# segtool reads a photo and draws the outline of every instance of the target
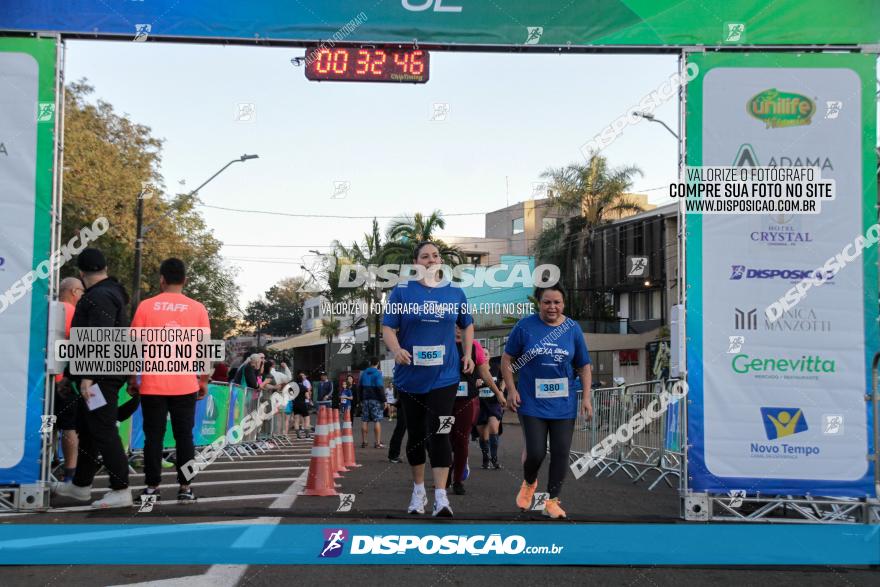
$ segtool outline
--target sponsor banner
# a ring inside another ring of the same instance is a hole
[[[56,564],[243,564],[510,565],[622,565],[626,564],[707,565],[875,565],[880,563],[880,535],[868,525],[767,525],[591,524],[587,525],[497,524],[300,525],[198,524],[155,525],[59,524],[0,525],[0,564],[41,564],[50,559]],[[135,539],[138,548],[118,549],[113,546]]]
[[[208,393],[205,398],[196,402],[196,407],[193,436],[195,446],[204,446],[210,444],[220,437],[226,434],[226,418],[230,408],[230,391],[227,385],[210,383],[208,387]],[[140,405],[130,419],[120,424],[120,435],[127,447],[129,442],[132,450],[142,450],[144,446],[143,423],[142,411]],[[163,448],[175,448],[175,443],[169,417],[163,441]],[[129,395],[120,392],[120,405],[129,399]]]
[[[843,266],[826,263],[876,221],[876,106],[874,96],[876,57],[868,55],[694,55],[702,74],[688,85],[688,165],[763,169],[813,167],[835,184],[839,198],[824,201],[819,214],[687,215],[687,311],[689,406],[689,488],[696,491],[841,496],[875,495],[869,461],[873,425],[864,394],[870,393],[870,361],[878,349],[877,310],[877,247],[867,247]],[[796,283],[815,283],[795,304],[782,307],[777,303]]]
[[[0,346],[4,351],[5,364],[0,382],[0,400],[4,406],[0,413],[0,484],[27,484],[36,482],[40,475],[41,416],[44,412],[45,367],[48,315],[48,280],[37,276],[31,271],[50,258],[50,244],[55,117],[56,45],[54,40],[28,38],[0,39],[0,187],[0,209],[4,226],[0,233],[0,293],[9,291],[14,284],[21,285],[23,277],[30,276],[32,284],[30,293],[14,291],[14,299],[0,300],[4,308],[0,322]]]
[[[436,44],[551,46],[638,45],[651,46],[771,44],[851,44],[880,42],[880,5],[869,0],[800,0],[796,2],[757,3],[753,0],[727,0],[715,10],[708,10],[704,0],[602,0],[556,1],[506,0],[502,3],[479,0],[393,0],[389,2],[328,2],[324,0],[266,1],[226,4],[220,12],[210,0],[151,0],[147,2],[107,2],[103,0],[4,0],[4,11],[0,12],[0,31],[53,31],[125,38],[136,41],[163,38],[236,39],[249,42],[284,41],[311,41],[329,48],[340,42],[391,42]],[[766,122],[782,126],[797,124],[797,120],[788,117]],[[781,89],[783,99],[796,93]],[[765,115],[758,107],[756,118]]]

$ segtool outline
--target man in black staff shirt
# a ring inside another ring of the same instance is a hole
[[[82,501],[90,500],[93,479],[102,464],[108,471],[111,490],[92,504],[95,508],[130,507],[133,503],[130,491],[128,461],[117,429],[118,399],[120,389],[126,381],[126,376],[93,374],[70,376],[80,394],[77,410],[77,430],[79,437],[78,463],[72,483],[56,485],[54,495],[69,497]],[[127,307],[129,299],[124,287],[107,274],[107,262],[102,252],[94,248],[85,248],[78,257],[77,264],[86,291],[76,306],[71,328],[125,327],[129,325]],[[89,410],[86,400],[100,393],[107,403],[93,410]]]

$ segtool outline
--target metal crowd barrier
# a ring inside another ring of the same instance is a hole
[[[662,414],[651,416],[659,412],[659,398],[662,390],[670,391],[676,380],[654,380],[617,387],[593,389],[591,394],[594,413],[592,420],[587,420],[579,413],[576,423],[570,458],[574,462],[591,453],[606,437],[613,436],[614,441],[604,455],[593,458],[592,465],[596,477],[604,475],[613,476],[621,471],[636,483],[646,478],[649,473],[657,473],[657,477],[648,488],[652,490],[662,481],[672,487],[669,477],[676,477],[681,481],[685,457],[685,402],[684,398],[671,400]],[[629,429],[625,426],[637,413],[646,410],[642,429],[631,435],[626,433]],[[583,393],[579,392],[579,405]]]
[[[226,436],[227,441],[222,453],[230,460],[261,454],[276,447],[293,445],[284,428],[284,410],[283,406],[259,427],[243,436],[230,435],[229,431],[248,415],[256,412],[261,401],[270,402],[271,393],[224,382],[210,382],[208,396],[201,401],[206,403],[197,409],[193,434],[197,452],[222,436]],[[124,445],[129,451],[129,463],[141,459],[143,443],[142,421],[139,409],[125,427],[120,426],[120,432]],[[172,438],[171,443],[163,447],[163,455],[166,459],[173,458],[175,449]]]

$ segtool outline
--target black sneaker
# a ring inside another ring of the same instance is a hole
[[[399,457],[389,457],[389,462],[398,464],[403,462],[401,458]]]
[[[194,494],[191,488],[184,490],[179,490],[177,496],[177,501],[181,503],[193,503],[197,501],[197,498]]]
[[[466,494],[466,491],[464,486],[462,482],[454,482],[452,486],[453,490],[453,492],[457,495],[462,495]]]
[[[301,430],[297,430],[296,433],[296,438],[298,439],[302,439],[303,437],[302,432]]]
[[[144,503],[149,500],[144,499],[144,496],[155,496],[154,502],[158,502],[161,501],[160,491],[158,488],[154,489],[149,487],[147,487],[142,491],[140,499],[141,503]]]
[[[495,459],[491,459],[491,463],[495,470],[496,469],[500,469],[501,467],[500,463],[498,462],[497,458],[493,458]]]
[[[489,463],[490,463],[488,454],[484,452],[482,462],[482,469],[489,469]]]

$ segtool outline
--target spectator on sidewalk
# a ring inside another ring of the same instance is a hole
[[[327,373],[322,371],[320,374],[320,380],[318,390],[318,397],[317,399],[318,403],[330,407],[333,401],[333,387],[332,382],[329,381]]]
[[[228,382],[229,372],[229,367],[226,361],[221,361],[216,365],[212,374],[210,378],[211,381],[220,382]]]
[[[178,487],[177,502],[193,502],[197,499],[191,488],[192,479],[185,477],[182,466],[195,458],[193,430],[197,400],[204,398],[207,393],[208,374],[155,374],[143,373],[139,387],[143,415],[145,487],[142,496],[154,496],[158,502],[161,479],[163,440],[169,415],[175,443]],[[210,338],[210,323],[206,308],[199,302],[182,294],[186,279],[186,269],[183,260],[171,257],[162,262],[160,269],[160,294],[141,302],[132,321],[132,328],[204,328]],[[138,389],[137,377],[130,377],[129,388]]]
[[[125,382],[125,377],[120,375],[91,374],[70,376],[68,371],[68,377],[79,392],[76,427],[79,438],[79,446],[76,470],[71,483],[60,483],[53,488],[55,495],[69,497],[82,501],[90,501],[93,480],[102,464],[109,476],[110,491],[91,505],[98,508],[131,507],[132,501],[129,485],[129,473],[127,457],[117,429],[117,420],[119,392]],[[107,262],[103,253],[95,248],[85,248],[78,257],[77,264],[85,291],[77,304],[71,324],[72,328],[128,327],[127,308],[129,299],[124,287],[107,273]],[[94,409],[89,409],[89,404],[99,400],[101,395],[106,403]]]
[[[362,409],[362,422],[361,426],[362,438],[361,448],[367,448],[368,423],[373,423],[375,448],[385,448],[381,441],[381,423],[385,406],[384,383],[382,373],[378,370],[379,358],[371,357],[370,362],[371,366],[363,371],[360,376],[360,390]]]
[[[56,419],[55,428],[61,433],[61,444],[64,460],[64,467],[63,482],[72,482],[76,467],[78,448],[79,443],[76,431],[77,397],[73,390],[69,379],[58,373],[56,377],[54,412]],[[77,304],[85,290],[81,280],[75,277],[67,277],[59,283],[59,301],[64,304],[65,312],[65,337],[69,339],[71,326]]]

